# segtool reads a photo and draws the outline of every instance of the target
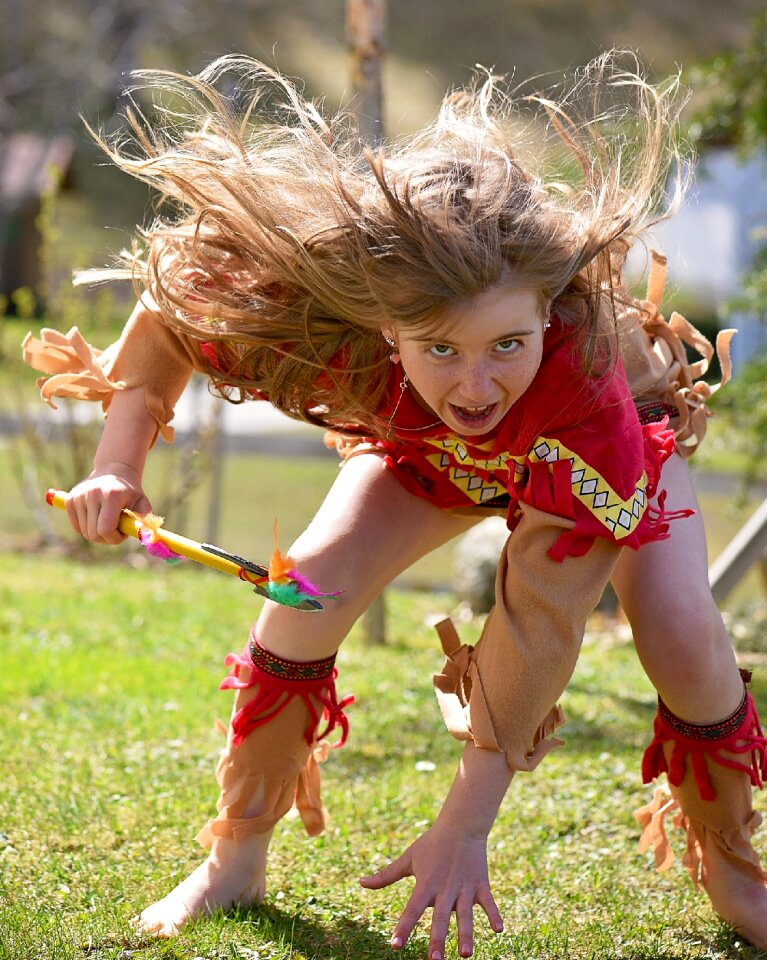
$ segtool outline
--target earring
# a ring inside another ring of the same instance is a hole
[[[400,355],[396,347],[396,343],[394,339],[384,335],[384,339],[387,344],[392,348],[392,352],[389,359],[392,363],[397,364],[400,362]]]
[[[400,392],[393,410],[387,425],[387,439],[392,439],[394,435],[393,423],[408,386],[409,379],[406,373],[403,373],[403,378],[400,384]]]
[[[543,327],[544,331],[550,328],[551,326],[551,321],[550,317],[547,317],[544,322]]]

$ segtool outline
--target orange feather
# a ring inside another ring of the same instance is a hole
[[[269,562],[269,580],[275,582],[285,582],[291,579],[290,574],[295,569],[295,562],[287,555],[282,553],[278,546],[277,537],[277,522],[275,518],[273,530],[274,540],[275,547]]]

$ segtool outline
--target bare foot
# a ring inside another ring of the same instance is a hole
[[[727,854],[710,843],[703,855],[702,885],[706,891],[717,914],[741,936],[761,950],[767,950],[767,885],[757,874],[756,868],[752,870],[740,863],[733,863]]]
[[[151,934],[161,938],[169,938],[177,935],[184,923],[220,909],[226,910],[234,906],[248,907],[261,902],[265,893],[266,853],[271,835],[270,831],[240,840],[221,838],[214,841],[209,857],[165,897],[145,909],[132,923],[138,932]]]

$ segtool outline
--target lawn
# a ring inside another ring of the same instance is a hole
[[[192,567],[109,565],[30,555],[0,555],[0,747],[4,761],[0,797],[0,954],[3,960],[110,958],[357,960],[392,957],[387,941],[409,885],[378,893],[361,891],[355,878],[400,852],[433,819],[452,776],[460,748],[444,731],[428,679],[442,660],[426,617],[451,605],[450,597],[392,591],[389,596],[391,642],[386,648],[366,648],[355,631],[339,655],[340,689],[356,693],[350,741],[326,765],[324,796],[334,824],[324,837],[308,840],[294,821],[278,826],[271,858],[269,891],[263,908],[202,920],[169,943],[135,937],[128,922],[137,909],[163,894],[201,859],[192,839],[213,808],[216,794],[210,773],[221,743],[213,719],[227,715],[228,695],[217,691],[223,653],[239,646],[258,603],[238,581]],[[506,933],[496,937],[479,921],[478,958],[629,958],[655,960],[757,956],[712,917],[678,865],[661,876],[634,850],[638,833],[631,812],[649,796],[636,771],[654,713],[654,697],[623,631],[593,619],[578,669],[563,701],[569,720],[566,749],[554,752],[532,776],[518,776],[491,836],[488,854],[494,891],[506,920]],[[402,957],[425,957],[426,936],[422,928]],[[461,628],[467,640],[477,637],[479,622]],[[765,681],[757,681],[756,697],[764,703]]]

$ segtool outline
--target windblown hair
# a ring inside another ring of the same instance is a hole
[[[566,85],[538,95],[486,72],[477,76],[471,86],[447,94],[434,122],[412,137],[371,150],[361,143],[349,116],[324,117],[289,80],[259,63],[239,57],[224,57],[193,78],[158,71],[137,73],[137,83],[154,93],[151,120],[131,97],[126,135],[101,145],[119,167],[160,190],[162,212],[113,276],[129,274],[152,295],[169,327],[217,347],[209,372],[218,389],[232,400],[256,389],[289,415],[315,423],[347,423],[380,430],[375,414],[387,380],[388,354],[381,326],[436,329],[444,310],[506,279],[539,289],[559,319],[580,341],[586,369],[595,377],[609,368],[615,352],[614,300],[620,296],[620,268],[630,241],[663,215],[668,171],[678,171],[673,195],[681,195],[684,168],[674,140],[678,107],[676,78],[658,88],[647,83],[632,54],[607,53],[572,76]]]

